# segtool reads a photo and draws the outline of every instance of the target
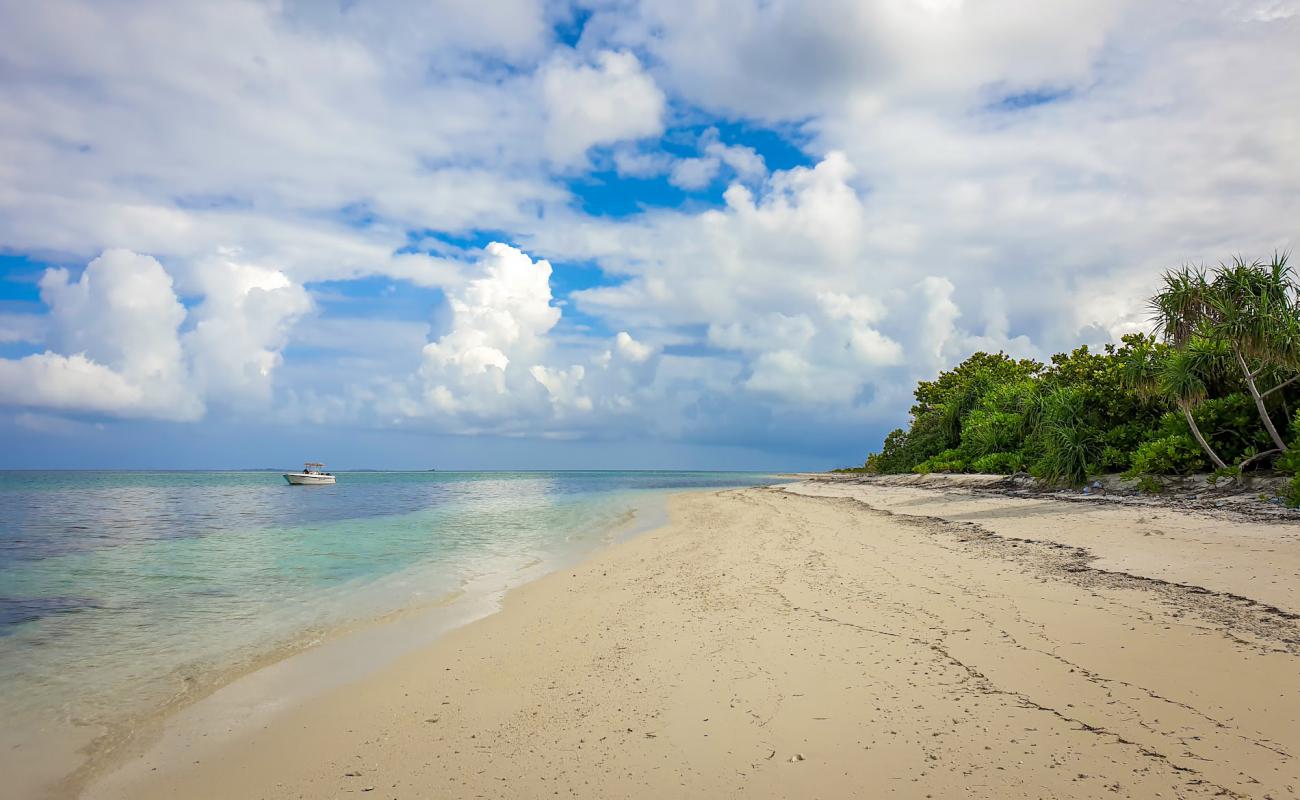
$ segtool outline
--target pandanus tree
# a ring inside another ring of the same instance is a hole
[[[1191,339],[1180,349],[1157,345],[1148,341],[1144,346],[1132,348],[1121,366],[1122,383],[1148,397],[1161,397],[1172,401],[1183,415],[1193,437],[1217,469],[1227,469],[1227,465],[1203,434],[1193,414],[1194,408],[1206,399],[1208,378],[1221,367],[1221,356],[1206,341]]]
[[[1195,426],[1189,410],[1204,398],[1204,377],[1209,369],[1221,369],[1226,358],[1249,390],[1263,424],[1276,449],[1253,456],[1251,460],[1288,449],[1267,408],[1267,397],[1300,378],[1300,308],[1296,285],[1285,254],[1277,254],[1270,264],[1235,259],[1231,265],[1220,263],[1211,279],[1204,269],[1185,267],[1165,273],[1164,287],[1150,302],[1157,333],[1172,351],[1161,368],[1163,376],[1157,383],[1166,397],[1180,405],[1196,439],[1221,469],[1223,465]]]
[[[1278,452],[1288,449],[1268,410],[1265,398],[1300,378],[1297,368],[1300,364],[1300,312],[1295,281],[1285,254],[1279,254],[1267,265],[1257,261],[1248,263],[1238,258],[1230,265],[1220,265],[1209,288],[1207,329],[1211,335],[1227,344],[1267,431]],[[1260,391],[1261,380],[1271,387]]]

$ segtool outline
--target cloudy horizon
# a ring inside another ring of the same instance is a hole
[[[0,426],[2,467],[281,467],[312,457],[342,467],[815,469],[858,463],[906,418],[914,384],[982,349],[1035,359],[1146,328],[1145,298],[1165,267],[1294,248],[1300,208],[1300,0],[1070,0],[1049,4],[991,0],[764,2],[237,0],[219,4],[0,0]]]

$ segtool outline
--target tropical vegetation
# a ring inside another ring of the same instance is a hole
[[[1236,259],[1213,268],[1181,267],[1164,273],[1160,290],[1149,301],[1153,332],[1130,334],[1096,352],[1085,346],[1052,357],[1049,363],[981,352],[916,387],[909,426],[892,431],[860,470],[879,473],[979,472],[1007,474],[1025,472],[1050,482],[1079,485],[1097,474],[1122,472],[1137,477],[1214,472],[1218,478],[1266,468],[1293,474],[1300,470],[1300,287],[1284,253],[1267,262]],[[1295,478],[1294,499],[1300,502],[1300,479]]]

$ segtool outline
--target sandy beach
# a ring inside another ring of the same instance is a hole
[[[971,494],[959,487],[806,481],[789,487],[684,493],[671,498],[669,524],[511,592],[502,609],[363,677],[250,725],[210,731],[178,720],[146,751],[93,783],[83,796],[95,798],[740,797],[1296,797],[1300,783],[1300,526],[1140,507]]]

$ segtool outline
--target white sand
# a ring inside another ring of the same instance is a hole
[[[1198,797],[1202,796],[1295,797],[1300,784],[1300,625],[1290,613],[1300,608],[1300,544],[1295,527],[1219,521],[1185,514],[944,493],[924,488],[803,484],[792,493],[764,488],[683,495],[672,500],[670,525],[510,593],[505,609],[344,687],[337,687],[212,746],[201,731],[174,726],[154,748],[94,785],[88,796],[100,798],[465,797]]]

